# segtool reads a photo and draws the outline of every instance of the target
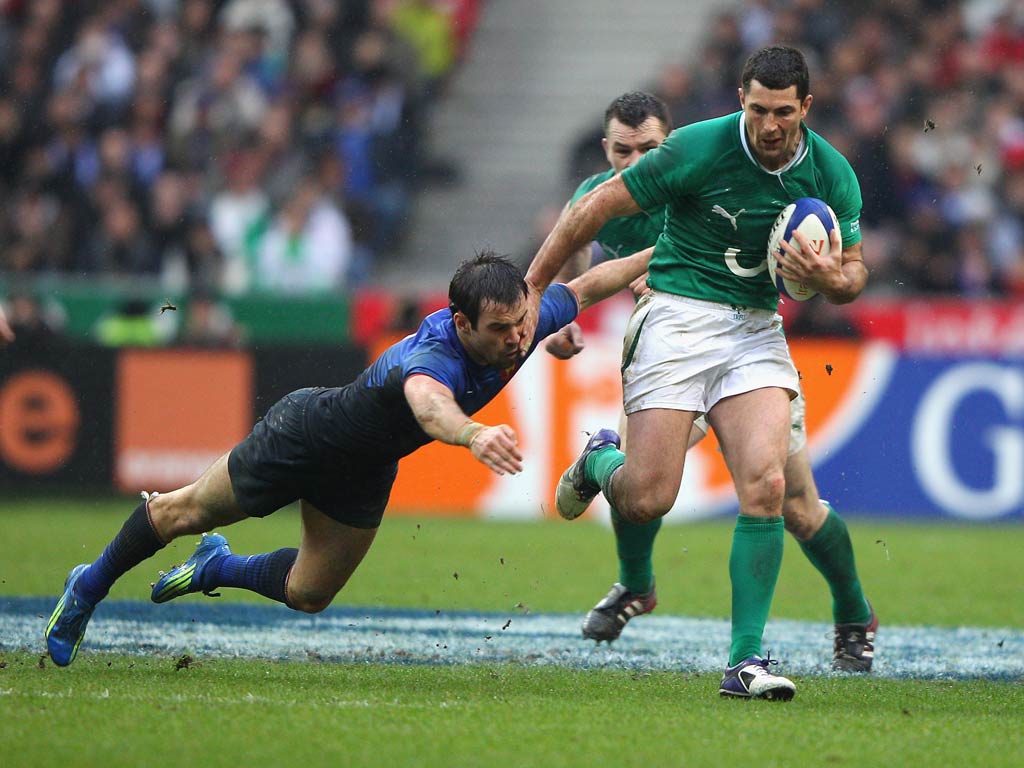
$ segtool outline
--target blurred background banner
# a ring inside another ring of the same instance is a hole
[[[109,488],[112,475],[113,382],[116,353],[106,349],[60,345],[36,349],[12,349],[0,355],[0,486],[5,494],[18,489],[69,490],[84,486]]]
[[[124,350],[118,355],[116,381],[115,450],[115,484],[123,492],[172,489],[186,485],[196,478],[228,448],[242,439],[252,427],[253,367],[251,358],[247,353],[235,351],[147,350]]]
[[[90,347],[26,351],[0,358],[0,477],[6,490],[87,488],[102,491],[168,490],[186,484],[247,434],[255,420],[281,395],[304,384],[335,385],[351,379],[367,361],[365,349],[349,348],[234,350],[112,350]],[[797,339],[790,342],[807,400],[808,444],[820,492],[846,513],[986,520],[1024,519],[1024,368],[1019,357],[978,353],[973,345],[933,353],[901,348],[888,340]],[[522,475],[497,477],[460,448],[434,443],[403,460],[387,514],[535,518],[553,515],[553,490],[562,469],[574,460],[589,431],[617,425],[622,392],[618,372],[622,341],[616,335],[594,331],[581,355],[564,363],[541,353],[533,356],[509,387],[477,416],[486,423],[507,423],[516,430],[525,459]],[[737,511],[731,484],[713,433],[688,454],[683,487],[669,520],[693,519]],[[331,374],[310,382],[303,371],[312,363]],[[605,519],[601,498],[587,515]],[[386,334],[369,352],[395,339]]]
[[[954,518],[962,520],[1023,519],[1024,513],[1024,368],[1016,361],[965,353],[930,357],[904,352],[889,343],[840,340],[796,340],[790,343],[807,399],[808,446],[820,492],[846,514]],[[493,477],[462,451],[435,444],[404,460],[388,513],[420,513],[425,507],[441,514],[480,514],[497,517],[554,516],[553,490],[562,469],[574,460],[589,431],[617,425],[621,394],[617,370],[622,348],[616,338],[591,338],[584,353],[564,364],[542,355],[530,360],[506,391],[480,414],[485,422],[507,422],[517,430],[526,457],[524,473],[516,478]],[[738,511],[730,480],[713,433],[689,452],[681,492],[666,521],[692,519]],[[601,496],[587,515],[606,517]]]

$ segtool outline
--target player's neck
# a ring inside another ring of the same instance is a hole
[[[456,335],[459,343],[462,347],[466,355],[470,361],[479,366],[485,366],[489,364],[486,360],[482,358],[478,352],[468,343],[462,332],[456,329]]]

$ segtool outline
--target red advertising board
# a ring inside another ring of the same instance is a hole
[[[974,354],[1017,357],[1024,356],[1024,303],[1004,301],[920,300],[872,300],[852,303],[846,310],[864,338],[885,340],[906,351],[929,354]]]

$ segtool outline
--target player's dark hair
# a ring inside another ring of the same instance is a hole
[[[671,130],[671,120],[668,108],[665,103],[650,93],[639,91],[624,93],[614,100],[606,109],[603,126],[606,133],[611,120],[615,119],[631,128],[639,128],[649,117],[654,117],[661,122],[666,133]]]
[[[449,287],[449,308],[453,315],[457,311],[463,312],[475,330],[481,310],[486,302],[505,307],[512,307],[528,294],[522,271],[505,256],[501,256],[490,250],[480,251],[474,258],[462,263],[455,272]]]
[[[742,71],[741,82],[744,92],[749,93],[751,83],[754,79],[769,90],[785,90],[794,85],[796,86],[798,100],[803,101],[809,93],[809,73],[805,58],[799,49],[787,46],[769,46],[754,52],[747,60]]]

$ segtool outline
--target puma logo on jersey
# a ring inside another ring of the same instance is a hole
[[[712,213],[718,214],[729,220],[732,225],[734,230],[738,230],[737,219],[741,214],[745,212],[745,209],[741,209],[735,214],[731,214],[721,206],[716,204],[712,209]]]

